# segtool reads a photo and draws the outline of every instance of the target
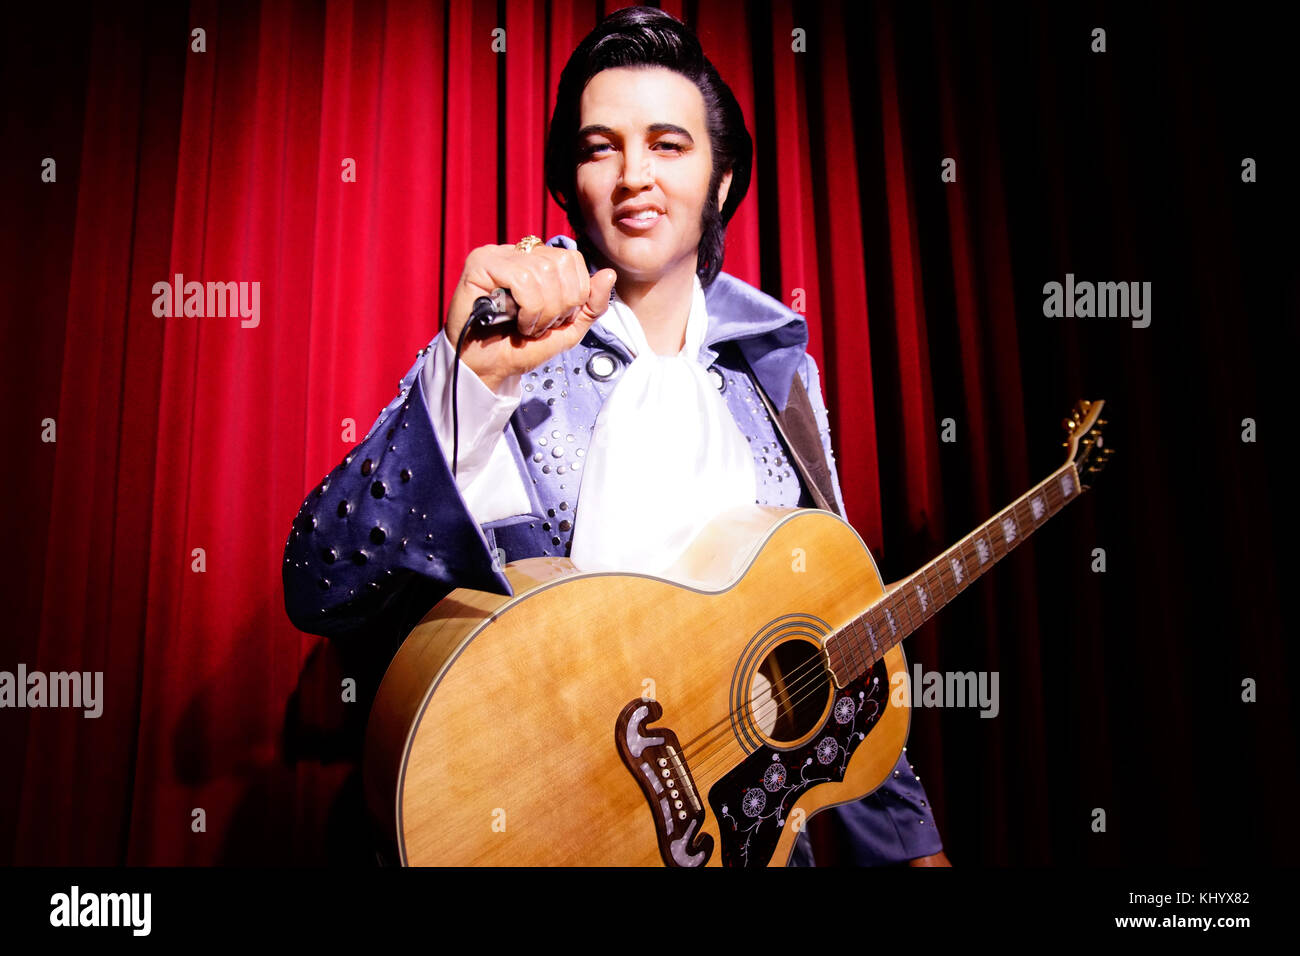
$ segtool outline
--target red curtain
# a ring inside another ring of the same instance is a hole
[[[4,396],[12,424],[6,592],[14,618],[1,667],[105,672],[104,715],[26,710],[3,713],[0,856],[21,863],[186,863],[363,860],[355,754],[365,717],[339,698],[346,667],[326,641],[295,631],[284,614],[279,569],[290,521],[306,491],[360,439],[440,320],[467,251],[477,245],[569,231],[543,184],[543,140],[560,72],[571,49],[612,5],[580,0],[223,4],[202,1],[150,11],[109,6],[11,33],[6,54],[6,171]],[[803,300],[826,390],[847,513],[892,580],[902,576],[1056,467],[1056,423],[1076,397],[1126,399],[1134,460],[1169,478],[1176,467],[1164,452],[1136,448],[1161,406],[1141,374],[1162,367],[1143,338],[1116,360],[1090,327],[1052,326],[1033,315],[1042,282],[1083,271],[1068,150],[1051,118],[1069,92],[1053,87],[1084,59],[1087,18],[775,0],[766,3],[664,2],[692,26],[742,104],[756,142],[755,182],[729,230],[725,269],[788,303]],[[1146,776],[1129,742],[1133,716],[1106,702],[1117,645],[1102,645],[1108,616],[1141,603],[1127,590],[1088,594],[1087,554],[1100,541],[1134,564],[1136,542],[1177,539],[1178,500],[1136,501],[1103,489],[1002,570],[908,647],[925,665],[1002,670],[1002,721],[917,711],[911,740],[952,856],[969,861],[1112,861],[1141,857],[1136,814],[1192,776],[1193,755],[1175,744]],[[260,282],[260,319],[157,317],[153,285],[184,280]],[[1220,342],[1233,371],[1214,384],[1226,429],[1256,406],[1246,369],[1271,348]],[[1249,510],[1255,494],[1267,498],[1268,472],[1243,463],[1232,487],[1239,524],[1225,544],[1246,553],[1275,546]],[[1206,803],[1177,812],[1155,843],[1187,863],[1205,858]],[[1268,574],[1229,580],[1230,600],[1249,600],[1266,632],[1276,591]],[[1118,249],[1115,268],[1146,265],[1121,213],[1086,248]],[[1238,649],[1229,677],[1286,667],[1280,638]],[[1172,679],[1142,716],[1196,711],[1191,669]],[[1115,805],[1124,842],[1094,840],[1080,814]],[[1031,85],[1014,84],[997,57],[1029,38]],[[1249,285],[1245,255],[1225,255],[1239,272],[1221,278],[1220,302]],[[1104,104],[1121,103],[1128,89],[1107,73]],[[1175,603],[1174,571],[1164,571],[1155,592]],[[939,181],[942,158],[957,158],[958,184]],[[961,434],[953,451],[938,436],[950,416]],[[1025,168],[1036,169],[1044,188],[1016,187]],[[56,160],[56,182],[39,179],[44,158]],[[792,52],[796,27],[806,32],[807,53]],[[505,27],[506,54],[492,50],[496,28]],[[1196,325],[1194,344],[1220,334]],[[58,440],[40,440],[50,418]]]

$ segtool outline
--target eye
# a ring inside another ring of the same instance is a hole
[[[583,157],[595,155],[600,150],[612,146],[608,143],[595,143],[584,146],[582,150]]]
[[[669,147],[669,149],[680,153],[685,151],[685,145],[670,141],[661,141],[655,144],[656,147],[661,146]]]

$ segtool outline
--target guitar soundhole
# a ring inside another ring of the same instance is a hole
[[[804,640],[790,640],[778,645],[762,661],[751,684],[751,714],[754,722],[762,733],[777,745],[795,744],[824,724],[831,697],[831,684],[820,645]]]

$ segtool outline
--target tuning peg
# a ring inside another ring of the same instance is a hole
[[[1108,424],[1107,420],[1099,418],[1095,423],[1098,427],[1107,425]]]
[[[1070,418],[1064,418],[1062,424],[1067,431],[1073,431],[1077,426],[1078,422]]]

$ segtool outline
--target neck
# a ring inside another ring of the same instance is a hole
[[[695,261],[688,261],[683,268],[650,281],[640,281],[627,277],[620,277],[616,286],[617,295],[635,314],[641,325],[648,343],[657,355],[677,355],[684,346],[686,330],[694,293]]]
[[[866,611],[835,632],[826,640],[826,651],[833,674],[841,687],[867,672],[891,648],[913,632],[1068,503],[1076,498],[1080,490],[1075,463],[1067,463],[952,547],[881,596]]]

